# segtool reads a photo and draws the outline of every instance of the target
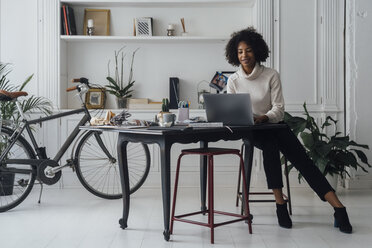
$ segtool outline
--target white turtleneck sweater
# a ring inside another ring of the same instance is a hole
[[[284,99],[283,99],[281,83],[279,73],[275,70],[264,66],[257,63],[250,75],[246,74],[241,66],[239,67],[238,71],[231,75],[228,80],[227,87],[227,93],[249,93],[251,98],[253,113],[258,116],[267,115],[270,123],[276,123],[283,120],[284,114]]]

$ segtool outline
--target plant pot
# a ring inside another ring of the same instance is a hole
[[[5,196],[10,195],[14,194],[13,193],[14,182],[15,178],[15,174],[3,174],[1,175],[0,176],[0,189],[1,195]]]
[[[127,108],[127,98],[117,98],[117,107],[120,109]]]
[[[337,189],[338,179],[338,175],[336,174],[332,175],[328,174],[325,176],[332,188],[336,191]]]

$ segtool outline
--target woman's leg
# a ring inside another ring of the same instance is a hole
[[[294,166],[299,171],[310,186],[318,195],[325,202],[325,195],[330,191],[334,192],[334,189],[330,185],[325,177],[315,165],[313,161],[309,158],[303,146],[288,126],[287,128],[283,129],[277,129],[275,133],[279,149],[283,154]]]
[[[281,205],[286,203],[286,201],[284,200],[282,188],[278,188],[276,189],[272,189],[275,199],[276,203]]]
[[[348,233],[352,233],[352,228],[347,214],[346,209],[340,201],[335,193],[333,188],[329,184],[325,177],[315,165],[312,160],[308,156],[304,148],[297,138],[289,128],[277,130],[277,139],[278,145],[280,150],[289,161],[297,168],[313,190],[314,190],[323,201],[328,201],[330,205],[334,207],[335,212],[334,215],[335,221],[334,226],[339,228],[341,232]]]
[[[340,201],[337,196],[333,191],[328,191],[330,192],[326,193],[324,197],[329,204],[333,207],[338,208],[342,208],[344,207],[342,203]]]
[[[292,222],[287,209],[287,204],[283,197],[282,188],[283,188],[282,173],[279,148],[277,143],[275,137],[271,131],[262,131],[255,132],[254,137],[254,142],[255,146],[262,150],[263,154],[263,163],[267,181],[268,188],[273,190],[274,195],[276,203],[276,211],[278,220],[278,224],[282,227],[287,228],[292,228]]]
[[[263,160],[263,165],[266,177],[267,183],[269,189],[279,189],[283,188],[282,174],[279,148],[277,143],[275,137],[271,131],[261,130],[254,133],[254,146],[262,150]],[[281,194],[277,194],[279,198]]]

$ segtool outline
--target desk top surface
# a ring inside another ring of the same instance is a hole
[[[157,135],[173,135],[190,133],[194,134],[201,133],[226,132],[243,131],[266,130],[271,129],[285,128],[288,126],[285,124],[280,124],[266,123],[264,124],[253,125],[247,126],[235,126],[213,127],[197,127],[179,126],[165,127],[155,126],[151,127],[129,126],[131,127],[123,126],[80,126],[80,129],[84,130],[105,131],[110,131],[124,133],[132,134]]]

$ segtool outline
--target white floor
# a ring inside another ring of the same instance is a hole
[[[293,189],[293,219],[294,225],[292,229],[282,229],[277,224],[274,203],[258,203],[250,205],[254,215],[252,236],[248,232],[247,225],[242,222],[220,227],[215,230],[215,245],[210,245],[210,233],[208,228],[177,222],[170,242],[164,241],[162,233],[163,228],[162,203],[160,189],[143,188],[136,192],[132,197],[128,228],[124,230],[120,229],[118,223],[121,213],[121,200],[110,201],[97,198],[83,189],[60,189],[46,188],[41,204],[37,204],[39,186],[36,186],[28,199],[15,209],[0,214],[0,248],[23,247],[33,248],[54,247],[72,248],[79,247],[105,248],[124,247],[134,248],[145,247],[235,247],[279,247],[283,248],[296,247],[371,247],[372,241],[372,190],[356,191],[342,191],[338,194],[346,206],[355,232],[350,235],[341,233],[333,225],[333,211],[327,204],[322,202],[308,189]],[[177,213],[196,211],[199,207],[199,193],[197,188],[182,188],[179,195]],[[216,197],[215,201],[216,209],[239,212],[235,206],[234,189],[230,188],[216,188]]]

